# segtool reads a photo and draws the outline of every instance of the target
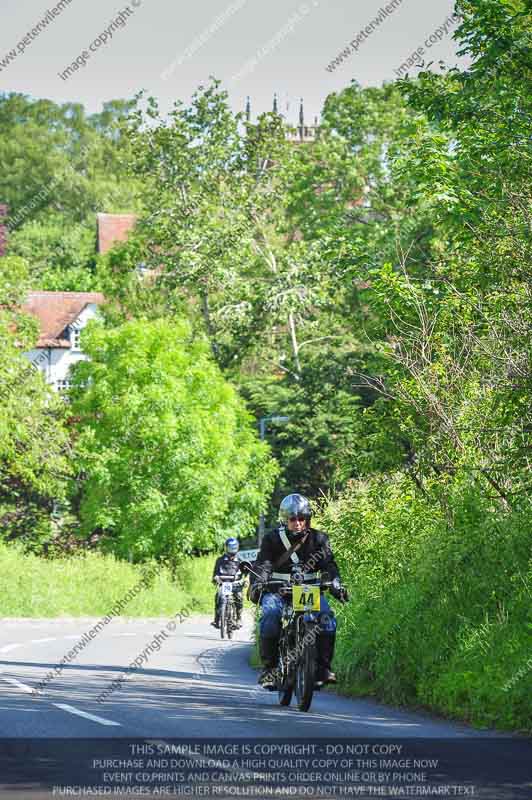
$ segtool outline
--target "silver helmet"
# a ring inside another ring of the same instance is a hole
[[[308,525],[312,516],[312,512],[309,501],[307,498],[299,494],[290,494],[283,499],[280,505],[279,512],[279,518],[282,523],[286,525],[290,518],[295,517],[303,517]]]

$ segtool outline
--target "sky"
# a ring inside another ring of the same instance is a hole
[[[142,89],[157,98],[162,109],[170,109],[176,99],[187,102],[195,89],[212,75],[221,80],[234,110],[243,110],[249,95],[253,116],[271,109],[274,92],[278,95],[279,109],[291,123],[297,120],[300,97],[304,98],[306,120],[310,122],[319,115],[326,96],[347,86],[353,79],[366,87],[395,79],[410,57],[409,74],[416,74],[422,61],[433,62],[431,69],[439,70],[440,60],[448,66],[464,63],[456,54],[457,45],[452,36],[457,24],[451,17],[455,4],[450,0],[264,0],[135,0],[123,3],[106,0],[1,0],[0,51],[0,92],[18,92],[59,102],[80,101],[89,112],[99,111],[106,100],[131,97]],[[329,66],[344,50],[346,55],[336,67]]]

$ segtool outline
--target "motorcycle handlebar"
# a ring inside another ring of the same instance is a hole
[[[347,602],[349,598],[347,591],[343,585],[337,586],[333,581],[329,580],[318,583],[301,583],[299,582],[290,584],[286,581],[278,579],[271,579],[271,580],[260,583],[261,592],[262,591],[272,584],[277,584],[276,588],[280,595],[290,595],[294,586],[313,586],[322,590],[331,590],[333,586],[339,590],[340,594],[339,596],[335,595],[341,602]]]
[[[281,591],[287,592],[291,592],[294,586],[311,586],[322,589],[329,589],[333,585],[333,581],[325,581],[317,583],[307,582],[309,583],[302,582],[298,582],[290,583],[286,581],[278,579],[274,579],[263,582],[263,588],[271,584],[282,584],[277,588]]]

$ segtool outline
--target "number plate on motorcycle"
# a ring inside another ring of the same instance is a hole
[[[319,587],[303,586],[294,586],[292,593],[294,610],[299,611],[320,611],[320,592]]]

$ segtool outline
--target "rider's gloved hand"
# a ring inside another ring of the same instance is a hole
[[[347,589],[341,585],[339,578],[335,578],[332,582],[331,588],[331,592],[333,596],[341,602],[347,602],[349,599],[349,595]]]
[[[213,579],[213,582],[218,585],[222,582],[220,577],[219,576],[215,576]]]

